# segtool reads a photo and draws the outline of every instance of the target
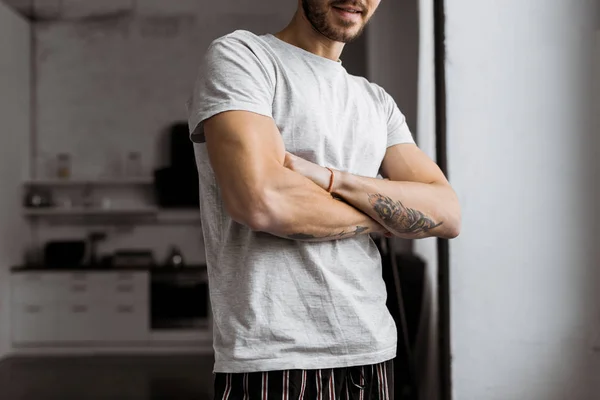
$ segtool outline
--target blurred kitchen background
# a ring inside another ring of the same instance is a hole
[[[186,105],[203,53],[212,40],[239,28],[262,33],[283,29],[297,7],[295,0],[0,0],[0,400],[93,399],[212,399],[212,337],[202,231],[197,204],[198,187],[191,145],[187,138]],[[434,159],[446,157],[450,178],[463,206],[463,230],[446,253],[435,239],[393,242],[406,308],[417,389],[421,400],[596,400],[600,391],[600,250],[597,224],[598,124],[600,89],[600,43],[597,0],[479,0],[384,0],[362,39],[349,45],[343,56],[344,67],[385,87],[401,107],[421,148]],[[398,287],[388,285],[390,308],[397,306]],[[445,21],[444,32],[437,37],[437,55],[433,32]],[[392,264],[389,248],[383,246],[384,262]]]

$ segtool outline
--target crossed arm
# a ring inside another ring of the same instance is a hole
[[[416,239],[434,236],[445,238],[455,238],[460,232],[460,207],[455,193],[438,166],[413,144],[402,144],[388,148],[380,171],[385,180],[358,176],[342,171],[333,171],[334,183],[332,190],[334,194],[376,220],[395,236],[410,239]],[[307,177],[324,189],[328,189],[331,172],[327,169],[287,153],[286,158],[286,165],[291,169]]]
[[[322,241],[342,239],[370,233],[391,233],[401,237],[416,238],[436,235],[452,237],[456,231],[454,214],[455,202],[446,204],[445,198],[453,199],[453,193],[448,184],[436,181],[432,184],[412,182],[393,182],[407,172],[401,171],[410,160],[399,156],[394,152],[387,155],[382,167],[390,181],[364,178],[336,171],[337,185],[334,192],[346,202],[334,199],[322,186],[329,184],[329,170],[287,154],[278,129],[271,118],[244,111],[230,111],[214,116],[204,122],[207,149],[226,210],[235,221],[245,225],[256,231],[262,231],[284,238],[306,241]],[[410,218],[420,221],[420,231],[406,223],[406,216],[411,213],[418,216]],[[417,176],[422,165],[408,166]]]

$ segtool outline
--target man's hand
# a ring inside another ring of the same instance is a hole
[[[294,155],[286,151],[284,162],[285,167],[309,179],[325,190],[328,190],[331,180],[331,170]],[[393,237],[393,234],[384,230],[383,234],[387,237]],[[335,176],[334,178],[334,184],[335,182]]]
[[[300,174],[309,179],[325,190],[329,188],[331,173],[327,168],[323,167],[287,152],[286,153],[284,162],[284,166],[289,169]]]

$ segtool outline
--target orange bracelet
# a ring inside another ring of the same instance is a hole
[[[335,175],[334,170],[328,167],[326,167],[331,173],[329,186],[327,190],[328,193],[332,193],[333,185],[334,185]]]

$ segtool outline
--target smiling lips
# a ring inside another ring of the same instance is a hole
[[[363,13],[361,12],[363,11],[358,8],[353,7],[349,6],[334,6],[334,8],[347,12],[352,13]]]
[[[342,18],[355,21],[359,20],[362,15],[363,10],[360,7],[348,5],[341,5],[337,6],[333,6],[333,8]]]

